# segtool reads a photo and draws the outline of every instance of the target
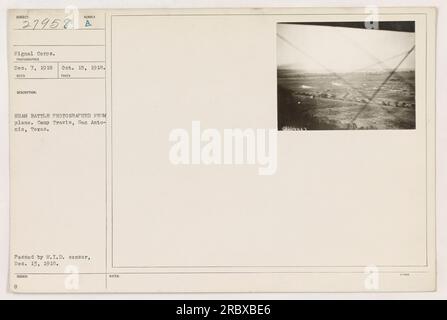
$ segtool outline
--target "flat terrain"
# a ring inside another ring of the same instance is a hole
[[[415,75],[414,71],[403,71],[395,73],[385,82],[389,76],[390,72],[362,72],[335,74],[310,74],[288,69],[278,69],[278,130],[319,130],[342,129],[415,129],[415,90],[414,83]]]

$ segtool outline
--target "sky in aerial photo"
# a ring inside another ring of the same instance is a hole
[[[306,73],[325,73],[334,72],[338,73],[353,72],[375,72],[386,71],[394,69],[415,44],[415,33],[409,32],[378,30],[371,30],[355,28],[326,26],[283,24],[277,24],[277,64],[279,68],[290,68]],[[415,51],[414,49],[402,63],[398,70],[415,70]]]

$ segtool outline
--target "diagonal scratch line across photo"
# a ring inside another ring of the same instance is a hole
[[[392,71],[384,81],[376,90],[373,95],[367,103],[359,111],[351,121],[351,123],[355,123],[354,122],[358,117],[368,106],[374,99],[384,86],[395,73],[400,66],[407,58],[410,54],[415,48],[415,46],[413,46],[399,63]]]

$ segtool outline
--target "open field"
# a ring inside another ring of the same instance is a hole
[[[415,75],[414,71],[402,71],[394,73],[387,81],[390,72],[357,72],[337,74],[304,73],[290,69],[278,69],[278,130],[319,130],[342,129],[415,129],[415,92],[414,83]]]

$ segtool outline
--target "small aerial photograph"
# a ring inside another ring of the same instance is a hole
[[[362,22],[326,22],[300,23],[286,22],[277,24],[277,92],[278,130],[348,130],[367,129],[371,130],[402,129],[416,129],[415,90],[415,27],[413,21],[394,21],[369,24]]]

